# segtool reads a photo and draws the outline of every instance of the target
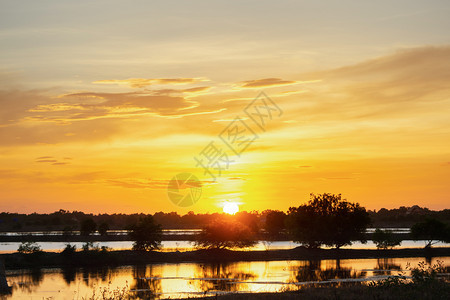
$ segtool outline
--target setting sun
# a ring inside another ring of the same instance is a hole
[[[223,208],[223,212],[229,214],[233,215],[237,213],[239,211],[239,207],[236,203],[232,202],[228,202],[224,204]]]

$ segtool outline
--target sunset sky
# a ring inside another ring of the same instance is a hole
[[[226,201],[237,202],[242,210],[286,209],[307,202],[310,193],[341,193],[343,197],[371,209],[418,205],[436,209],[450,208],[450,1],[107,1],[0,1],[0,212],[50,212],[61,209],[99,213],[175,211],[180,213],[221,211]],[[172,177],[181,172],[192,172],[204,183],[201,199],[193,206],[181,208],[172,203],[167,196],[167,184]],[[194,158],[212,141],[226,150],[233,161],[214,183],[198,166]],[[258,136],[238,158],[222,143],[219,135],[238,115]],[[262,91],[280,108],[263,130],[247,117],[244,110]]]

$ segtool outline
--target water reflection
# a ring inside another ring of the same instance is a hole
[[[364,270],[357,270],[347,267],[341,266],[341,260],[337,259],[334,266],[324,265],[321,260],[312,260],[302,263],[298,266],[293,268],[293,272],[294,280],[290,282],[321,282],[336,279],[347,279],[364,278],[368,273]]]
[[[377,260],[377,265],[374,269],[374,274],[379,275],[392,275],[392,271],[401,271],[401,267],[400,264],[398,264],[394,263],[394,259],[390,258],[380,258],[378,259]]]
[[[245,290],[246,286],[242,282],[253,280],[257,277],[254,273],[248,272],[244,272],[239,264],[240,263],[217,263],[213,264],[203,264],[196,266],[195,279],[188,282],[193,285],[202,292],[207,293],[215,291],[234,291]]]
[[[269,250],[292,249],[300,245],[291,241],[277,241],[273,242],[265,241],[259,241],[257,244],[251,247],[242,250]],[[164,252],[185,251],[190,251],[195,250],[192,241],[162,241],[162,248],[160,251]],[[132,248],[133,241],[99,241],[94,243],[100,247],[104,246],[114,250],[128,250]],[[65,247],[67,242],[38,242],[38,243],[44,251],[52,251],[61,252]],[[19,242],[4,242],[0,244],[0,253],[12,253],[16,252],[21,243]],[[360,242],[355,242],[350,246],[343,247],[343,249],[376,249],[376,245],[372,241],[368,241],[365,245]],[[412,248],[424,248],[424,241],[418,241],[404,240],[401,246],[395,248],[397,249]],[[71,242],[71,244],[76,246],[78,250],[81,249],[84,243],[82,242]],[[450,243],[444,243],[440,242],[435,245],[437,247],[449,247]]]
[[[132,298],[139,299],[154,299],[157,295],[162,293],[161,283],[160,274],[156,273],[154,269],[153,265],[145,266],[144,264],[139,266],[133,266],[133,275],[134,279],[130,287],[131,294]]]
[[[76,268],[74,267],[66,267],[61,270],[61,271],[64,281],[69,285],[72,283],[70,282],[74,282],[76,278]]]
[[[276,292],[284,289],[306,284],[323,284],[327,282],[338,285],[347,284],[345,279],[359,280],[383,278],[387,275],[395,275],[399,272],[405,272],[407,263],[414,267],[425,258],[387,258],[381,259],[310,260],[286,261],[266,261],[198,264],[194,263],[164,264],[156,264],[129,266],[113,268],[84,268],[40,269],[12,271],[7,271],[7,279],[12,289],[12,296],[5,296],[10,299],[25,298],[50,299],[89,299],[96,290],[97,294],[101,289],[106,288],[113,290],[126,288],[130,293],[131,299],[177,298],[219,293],[236,292]],[[450,257],[432,258],[433,265],[438,260],[443,261],[447,267],[450,263]]]
[[[114,268],[83,268],[81,269],[82,277],[83,281],[85,282],[86,286],[92,287],[100,282],[106,283],[108,282],[114,277],[115,273]]]
[[[44,277],[41,269],[32,269],[30,270],[22,270],[17,273],[17,278],[18,280],[14,282],[11,286],[12,290],[12,295],[17,291],[22,291],[20,292],[31,294],[37,290]]]

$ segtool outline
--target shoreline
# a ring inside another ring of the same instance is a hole
[[[438,247],[430,249],[411,248],[383,250],[361,249],[308,249],[301,246],[286,250],[266,250],[244,251],[220,249],[200,250],[181,252],[165,252],[151,251],[145,252],[129,250],[101,251],[79,251],[70,254],[57,252],[41,252],[30,254],[13,253],[7,254],[0,254],[0,260],[4,261],[5,269],[17,269],[59,267],[112,267],[124,265],[161,263],[229,263],[243,261],[266,261],[289,260],[310,260],[343,259],[394,258],[421,257],[427,258],[434,257],[450,257],[450,247]]]

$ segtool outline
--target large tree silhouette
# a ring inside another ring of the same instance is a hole
[[[310,248],[316,248],[324,245],[339,248],[345,245],[351,245],[353,240],[359,240],[365,243],[365,230],[370,223],[370,219],[366,210],[357,203],[351,203],[342,199],[340,194],[337,195],[325,193],[316,195],[311,193],[309,203],[296,207],[290,207],[288,214],[289,215],[288,222],[289,228],[294,240],[305,245]]]
[[[151,215],[149,215],[139,219],[139,220],[135,225],[131,226],[130,237],[134,242],[133,246],[133,250],[141,250],[146,251],[160,248],[161,245],[162,233],[161,225],[156,223]]]
[[[435,219],[427,218],[425,221],[414,224],[411,228],[411,235],[414,240],[425,240],[426,244],[425,248],[430,248],[434,244],[440,241],[446,242],[450,242],[450,227],[444,223],[440,221]]]
[[[198,248],[218,249],[229,248],[243,248],[252,246],[256,243],[254,233],[248,226],[236,221],[219,219],[212,222],[203,228],[201,232],[198,235],[195,243]]]
[[[87,236],[96,231],[97,225],[95,221],[91,218],[87,218],[83,220],[80,225],[80,234],[83,235]]]
[[[269,239],[275,238],[276,237],[284,230],[286,226],[285,225],[286,215],[284,212],[280,211],[270,211],[266,214],[264,228],[267,233]]]

